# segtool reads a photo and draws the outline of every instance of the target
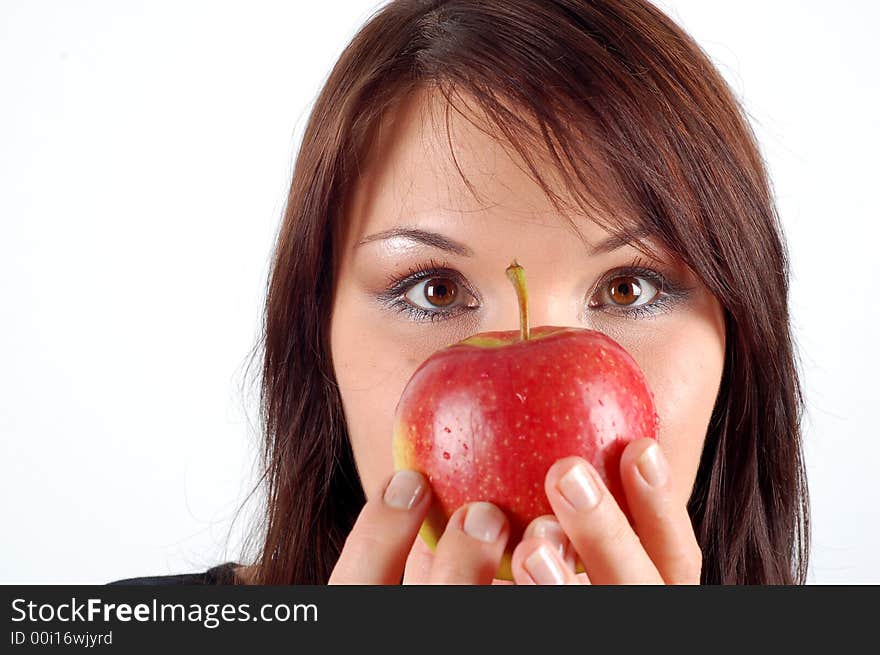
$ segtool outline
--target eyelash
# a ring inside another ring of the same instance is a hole
[[[468,311],[471,308],[461,306],[450,311],[430,311],[411,304],[404,299],[405,294],[415,283],[436,277],[445,277],[453,280],[479,301],[480,297],[465,284],[460,274],[450,267],[447,261],[437,261],[432,258],[426,264],[414,266],[400,277],[393,275],[386,280],[387,289],[377,294],[377,299],[391,309],[405,313],[415,321],[432,321],[448,320]],[[659,290],[656,298],[652,302],[627,309],[622,308],[612,309],[608,313],[638,320],[655,316],[668,311],[680,300],[688,295],[689,289],[672,281],[657,271],[646,267],[643,260],[637,257],[628,266],[616,268],[600,280],[590,293],[590,298],[611,280],[620,277],[640,277],[646,279]],[[586,309],[598,309],[587,304]]]

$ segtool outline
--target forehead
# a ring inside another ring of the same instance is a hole
[[[435,227],[447,225],[466,230],[475,237],[505,234],[511,228],[537,227],[564,231],[569,240],[573,234],[547,195],[530,173],[527,164],[509,143],[496,137],[474,109],[464,116],[441,95],[423,90],[409,94],[396,109],[383,118],[350,199],[346,230],[349,244],[356,243],[366,235],[404,224],[413,225],[428,223]],[[587,216],[571,214],[582,237],[588,243],[595,243],[609,234]],[[550,165],[541,169],[541,174],[562,198],[567,195]]]

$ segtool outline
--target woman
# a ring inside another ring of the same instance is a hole
[[[513,552],[515,583],[804,583],[808,549],[808,497],[799,426],[802,402],[788,316],[788,264],[768,177],[749,125],[727,85],[694,41],[654,6],[641,0],[462,0],[434,1],[394,0],[372,17],[343,52],[316,102],[302,141],[270,277],[264,320],[261,410],[266,438],[263,456],[267,503],[256,560],[247,567],[228,562],[210,579],[259,584],[429,582],[491,584],[509,533],[505,513],[487,502],[472,503],[455,512],[434,553],[416,535],[431,499],[430,484],[416,472],[392,473],[390,438],[394,407],[408,378],[428,355],[475,332],[517,329],[516,303],[503,269],[515,257],[528,271],[532,325],[568,325],[602,330],[632,353],[653,391],[660,419],[659,446],[644,438],[626,447],[620,473],[634,521],[630,524],[587,462],[575,457],[560,460],[548,470],[545,490],[555,513],[536,520]],[[586,572],[574,575],[576,558]]]

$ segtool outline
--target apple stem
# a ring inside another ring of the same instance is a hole
[[[524,270],[514,259],[512,263],[506,270],[507,277],[511,280],[516,291],[519,306],[520,326],[520,340],[529,340],[528,296]]]

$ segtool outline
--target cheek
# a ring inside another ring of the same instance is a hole
[[[716,397],[720,370],[717,376],[698,360],[671,362],[660,372],[653,375],[652,387],[660,420],[659,441],[672,467],[677,496],[684,501],[689,497],[696,474],[709,422]]]
[[[359,315],[356,304],[344,302],[344,297],[336,305],[331,325],[331,345],[335,372],[356,464],[366,495],[372,497],[383,479],[393,471],[391,440],[394,410],[405,385],[421,360],[402,351],[399,341],[389,340],[381,325],[365,316]]]
[[[659,442],[671,465],[676,495],[683,503],[689,498],[695,479],[710,419],[717,395],[723,368],[724,352],[723,340],[719,341],[717,335],[696,330],[680,330],[669,333],[668,338],[657,342],[651,347],[640,347],[631,351],[641,367],[654,394],[656,408],[660,419]]]

